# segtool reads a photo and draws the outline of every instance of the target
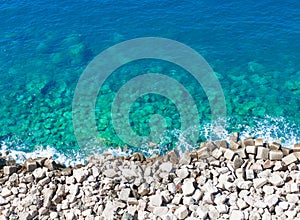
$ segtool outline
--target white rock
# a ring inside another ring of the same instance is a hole
[[[215,167],[220,167],[221,163],[219,160],[214,160],[210,162],[210,166]],[[216,172],[217,175],[216,176],[220,174],[215,170],[210,170]]]
[[[285,164],[286,165],[290,165],[288,164],[294,163],[298,161],[297,157],[292,153],[282,158],[282,160]]]
[[[236,186],[240,189],[248,189],[246,190],[251,189],[249,188],[253,185],[252,181],[237,180],[236,182]]]
[[[184,206],[185,204],[188,208],[191,204],[192,206],[195,202],[193,198],[189,196],[185,197],[183,197],[183,202],[182,202]]]
[[[208,208],[202,205],[199,205],[196,211],[197,214],[200,219],[204,219],[207,218],[207,217],[209,210]]]
[[[268,170],[264,170],[256,175],[259,177],[262,178],[267,178],[268,179],[271,175],[272,174],[270,169],[266,169]]]
[[[286,183],[283,187],[284,190],[286,194],[292,193],[291,192],[291,184],[290,183]]]
[[[51,181],[49,177],[46,177],[42,179],[38,182],[41,186],[44,186],[49,183],[51,182],[49,181]]]
[[[91,209],[87,209],[83,211],[82,210],[82,215],[86,217],[87,216],[92,215],[92,210]]]
[[[208,209],[209,209],[208,213],[208,217],[211,219],[219,219],[220,214],[219,213],[214,206],[209,206]]]
[[[276,142],[274,142],[270,144],[269,145],[270,150],[279,150],[281,146],[281,144]]]
[[[255,220],[258,219],[256,220],[261,219],[261,217],[259,213],[254,211],[251,211],[249,217],[250,220]]]
[[[284,183],[284,181],[281,176],[277,173],[272,173],[270,177],[268,179],[269,182],[275,186],[282,186]]]
[[[4,198],[1,196],[0,197],[0,205],[4,205],[8,203],[8,201]]]
[[[227,202],[229,206],[231,206],[233,208],[237,208],[237,204],[235,203],[237,203],[238,195],[234,193],[230,194]]]
[[[32,215],[31,217],[30,213],[26,212],[24,212],[20,214],[19,217],[20,220],[27,220],[32,219]]]
[[[246,179],[249,180],[253,180],[255,176],[254,173],[253,169],[246,169],[245,174],[246,172]]]
[[[186,220],[198,220],[198,218],[190,216],[191,217],[187,217]]]
[[[127,204],[130,206],[138,205],[139,203],[136,198],[131,197],[127,199]]]
[[[264,142],[265,141],[261,138],[257,138],[253,141],[255,141],[255,146],[263,146]]]
[[[70,185],[75,183],[75,178],[72,176],[67,176],[66,179],[66,184]]]
[[[176,190],[176,185],[173,183],[169,183],[167,186],[168,189],[170,193],[175,194]]]
[[[44,168],[38,168],[34,170],[32,174],[33,174],[34,177],[38,180],[42,179],[46,176],[47,168],[43,167]]]
[[[180,156],[179,163],[180,164],[185,165],[189,165],[191,161],[190,153],[189,151],[185,151],[185,153],[184,153]]]
[[[138,193],[142,196],[144,196],[148,194],[150,190],[150,187],[148,183],[144,183],[140,185],[138,189]]]
[[[177,205],[179,205],[182,199],[182,194],[175,194],[175,195],[172,201],[172,204]]]
[[[119,196],[119,199],[125,202],[127,202],[128,199],[131,191],[129,188],[124,188],[126,189],[122,189]]]
[[[108,170],[104,170],[103,175],[109,178],[113,178],[117,176],[118,175],[116,171],[113,169],[106,169]]]
[[[226,149],[224,155],[224,157],[228,160],[232,160],[235,154],[235,152],[229,149]]]
[[[246,194],[243,198],[245,202],[251,206],[255,206],[254,205],[256,201],[250,196],[246,196]]]
[[[138,213],[138,218],[136,219],[147,219],[149,214],[150,213],[145,211],[139,210]]]
[[[219,204],[221,205],[217,205],[216,207],[218,211],[220,214],[224,214],[228,213],[228,206],[224,204]]]
[[[113,201],[113,205],[117,207],[122,209],[126,207],[126,204],[124,202],[118,201],[114,200],[116,201]],[[145,202],[144,200],[140,200],[140,201],[144,201]],[[142,204],[138,205],[141,206],[142,206]],[[143,207],[138,207],[141,208]],[[141,210],[140,208],[139,210]]]
[[[181,179],[185,179],[189,174],[189,172],[187,168],[180,168],[182,169],[177,169],[176,171],[176,175]]]
[[[217,172],[221,174],[227,174],[229,171],[228,167],[221,167],[217,169]],[[220,174],[220,176],[221,176],[221,175]]]
[[[232,192],[236,191],[236,185],[234,183],[230,182],[224,182],[224,187],[227,191]]]
[[[196,189],[192,197],[197,203],[202,197],[203,195],[203,193],[200,189]]]
[[[64,196],[65,194],[65,185],[61,184],[59,184],[56,192],[56,195],[60,196]]]
[[[274,187],[272,186],[267,185],[263,186],[263,191],[266,195],[270,195],[274,193]]]
[[[79,190],[79,186],[76,184],[72,184],[74,185],[71,185],[68,187],[69,191],[70,194],[75,196],[75,194],[76,196]]]
[[[233,150],[237,150],[240,146],[240,144],[234,141],[230,141],[230,143],[229,148]]]
[[[295,210],[288,210],[285,212],[286,216],[290,217],[288,218],[290,219],[294,218],[297,214],[297,211]]]
[[[271,218],[272,220],[271,215],[267,209],[266,208],[262,216],[262,220],[271,220]]]
[[[180,207],[175,210],[174,215],[179,219],[185,219],[188,215],[188,208],[187,210],[186,206],[182,205]]]
[[[161,194],[162,197],[164,202],[168,203],[172,200],[173,196],[171,195],[170,194],[168,190],[164,190],[166,191],[162,191]]]
[[[261,164],[258,162],[257,162],[252,165],[252,169],[256,172],[260,172],[264,170],[263,169],[262,164]]]
[[[73,175],[76,180],[78,183],[82,183],[86,178],[88,174],[88,171],[84,169],[86,168],[81,168],[79,169],[74,169],[73,171]]]
[[[115,211],[117,210],[117,206],[116,208],[111,201],[108,201],[106,204],[102,214],[102,217],[104,217],[104,219],[114,219],[115,215]]]
[[[289,203],[284,201],[280,201],[282,202],[278,202],[280,203],[278,204],[280,208],[282,208],[284,211],[288,209],[289,205]]]
[[[37,162],[33,160],[27,160],[25,164],[26,165],[26,169],[28,172],[32,172],[33,171],[37,168]]]
[[[63,200],[61,206],[62,210],[66,210],[69,209],[69,204],[71,203],[67,200]]]
[[[256,200],[254,204],[254,208],[255,207],[259,209],[263,209],[267,207],[267,204],[264,202],[260,200]]]
[[[243,220],[245,219],[244,214],[242,211],[238,210],[232,210],[231,215],[230,213],[230,218],[228,219],[233,220]]]
[[[253,180],[254,189],[255,187],[257,189],[263,187],[266,183],[267,185],[268,180],[265,178],[257,178]]]
[[[225,204],[225,202],[227,199],[227,195],[219,193],[215,195],[214,203],[218,205]]]
[[[100,170],[95,166],[93,166],[92,169],[92,174],[96,179],[100,174]]]
[[[202,200],[203,204],[213,204],[214,198],[214,197],[213,193],[205,192]]]
[[[299,187],[298,183],[291,183],[290,186],[291,193],[299,193]]]
[[[237,168],[239,169],[235,169],[235,174],[238,179],[244,179],[245,173],[245,169],[243,168]],[[227,182],[228,177],[228,175],[226,180]],[[219,180],[220,182],[220,179]]]
[[[11,189],[10,191],[7,187],[3,187],[5,188],[2,188],[1,192],[1,196],[5,198],[11,195],[12,195]]]
[[[194,184],[193,186],[194,180],[192,179],[185,179],[182,186],[183,195],[188,196],[193,194],[195,190]]]
[[[38,211],[39,215],[45,215],[50,211],[44,207],[42,207],[38,209],[40,210]]]
[[[133,178],[138,177],[138,175],[133,169],[122,169],[122,176],[126,178],[128,180],[135,179]]]
[[[160,168],[161,171],[169,173],[170,172],[171,172],[173,168],[173,164],[170,162],[164,162],[166,163],[162,163],[159,168]]]
[[[4,174],[6,175],[10,175],[16,172],[17,172],[17,167],[15,166],[4,166],[3,169]]]
[[[54,219],[58,218],[58,213],[56,212],[50,212],[50,219]]]
[[[275,213],[277,216],[281,216],[283,213],[283,209],[281,207],[277,206],[275,206]]]
[[[163,216],[167,214],[169,209],[167,208],[169,207],[165,207],[161,206],[159,207],[154,207],[153,213],[154,215],[162,218]]]
[[[203,190],[206,192],[213,193],[217,193],[218,191],[218,190],[213,184],[211,181],[206,182],[203,186],[202,189]]]
[[[247,157],[246,152],[246,148],[244,147],[242,148],[238,148],[240,149],[235,150],[235,153],[239,155],[241,157],[239,158],[246,159]]]
[[[269,156],[269,149],[265,147],[258,147],[257,150],[256,159],[260,159],[267,160]]]
[[[66,212],[64,215],[66,219],[67,220],[74,220],[75,218],[75,216],[73,210],[69,210],[71,211]]]
[[[277,203],[279,199],[278,196],[273,194],[274,195],[269,195],[265,197],[264,201],[268,207],[272,207],[273,206]]]
[[[18,188],[16,187],[12,187],[11,190],[12,194],[17,195],[19,192]]]
[[[248,207],[248,205],[243,199],[239,198],[238,197],[237,204],[240,210],[242,210]]]
[[[282,161],[281,160],[277,160],[279,161],[276,161],[274,167],[273,166],[273,171],[279,171],[283,169],[284,165]]]
[[[246,152],[249,154],[256,154],[257,148],[257,146],[246,146]]]
[[[298,203],[299,201],[299,195],[297,194],[287,194],[286,197],[287,201],[291,203]]]
[[[162,205],[162,196],[160,194],[156,194],[151,196],[150,197],[150,205],[155,206],[153,207],[158,207]]]
[[[283,156],[283,154],[281,150],[271,150],[269,153],[269,159],[272,160],[281,160]]]
[[[218,160],[222,155],[222,151],[218,148],[216,148],[216,149],[212,151],[212,156],[216,159]]]
[[[154,175],[153,174],[152,167],[151,166],[147,166],[144,170],[144,176],[147,177]]]

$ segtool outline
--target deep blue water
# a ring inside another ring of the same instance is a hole
[[[0,89],[1,94],[0,117],[0,139],[11,145],[12,149],[24,151],[34,151],[37,145],[50,146],[69,155],[78,151],[72,129],[72,100],[76,84],[82,72],[91,60],[103,50],[123,41],[141,37],[162,37],[178,41],[192,47],[205,58],[217,74],[224,92],[227,106],[228,126],[229,131],[236,130],[268,137],[298,140],[300,117],[299,109],[300,79],[300,2],[295,0],[291,1],[278,1],[264,0],[259,2],[247,1],[232,1],[227,3],[220,1],[57,1],[21,1],[0,1],[0,74],[1,78]],[[111,88],[125,81],[135,69],[151,70],[159,69],[164,75],[176,67],[153,62],[141,63],[125,66],[123,71],[129,74],[120,80],[117,74],[108,83]],[[112,97],[108,98],[108,102],[100,103],[103,99],[99,97],[99,132],[102,138],[110,140],[103,145],[110,148],[115,139],[111,138],[113,129],[106,129],[110,122],[109,117],[103,117],[110,109],[106,106]],[[203,109],[199,111],[202,116],[201,121],[209,121],[209,107],[204,92],[196,89],[196,93],[203,102]],[[147,123],[139,125],[135,122],[137,132],[148,131]],[[177,111],[172,107],[170,111],[165,112],[165,117]],[[178,128],[179,124],[173,121],[169,128]],[[165,102],[164,104],[154,105],[154,110],[166,104],[173,104]],[[178,118],[169,116],[170,120],[178,120]],[[138,117],[137,121],[148,121]],[[192,88],[194,82],[188,82]],[[146,106],[149,98],[144,100]],[[202,124],[199,128],[205,130]]]

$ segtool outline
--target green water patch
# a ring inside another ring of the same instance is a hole
[[[98,95],[95,114],[97,122],[97,126],[100,137],[104,139],[109,143],[113,143],[117,145],[123,146],[127,143],[123,143],[117,136],[113,127],[111,112],[111,106],[117,93],[122,86],[131,79],[142,74],[149,74],[158,73],[166,75],[175,79],[183,85],[196,100],[200,121],[204,116],[208,121],[210,118],[210,112],[207,98],[200,85],[186,72],[179,67],[166,62],[153,60],[151,61],[140,60],[126,65],[120,68],[110,75],[102,87]],[[129,123],[133,131],[140,136],[148,136],[151,130],[158,131],[160,128],[162,121],[155,119],[158,121],[150,121],[154,115],[161,115],[167,126],[166,132],[157,135],[161,144],[175,146],[177,139],[172,131],[180,130],[181,126],[180,113],[173,102],[160,94],[149,93],[141,96],[131,104],[131,108],[128,109],[129,119]],[[132,146],[139,150],[140,146]],[[179,92],[175,90],[174,93]]]
[[[64,38],[51,34],[42,41],[32,42],[35,56],[27,56],[22,52],[22,48],[19,44],[16,49],[20,50],[20,56],[13,60],[4,57],[0,59],[2,81],[0,88],[2,97],[0,108],[0,139],[11,143],[12,147],[25,151],[33,151],[37,145],[45,146],[49,145],[64,153],[69,151],[71,155],[74,149],[79,150],[74,133],[72,119],[72,101],[77,82],[82,72],[88,63],[95,55],[82,37],[76,34],[70,34]],[[281,63],[277,65],[273,63],[267,65],[263,60],[248,61],[239,65],[228,65],[220,60],[214,60],[212,64],[220,81],[225,95],[228,119],[227,132],[246,129],[241,127],[242,124],[253,128],[257,126],[258,122],[266,120],[266,116],[277,118],[282,117],[294,123],[293,129],[297,130],[300,123],[300,107],[299,103],[300,85],[300,76],[299,67],[294,63],[289,62],[285,69]],[[111,106],[118,91],[133,78],[143,74],[150,74],[157,73],[165,75],[179,82],[193,98],[197,106],[200,123],[198,128],[200,132],[199,142],[208,138],[206,125],[211,122],[211,111],[207,97],[199,83],[187,72],[178,66],[167,62],[150,59],[129,63],[119,68],[108,77],[99,92],[94,112],[99,136],[95,137],[99,142],[99,151],[111,147],[130,147],[135,151],[147,151],[148,146],[127,146],[118,136],[113,126],[111,114]],[[167,130],[159,135],[159,143],[162,153],[177,146],[180,138],[181,116],[175,104],[161,95],[152,93],[143,95],[133,102],[128,112],[131,128],[138,136],[147,136],[151,131],[151,124],[153,130],[159,130],[162,121],[158,118],[151,119],[154,115],[161,115],[167,126]],[[212,101],[216,102],[220,97],[212,94]],[[84,117],[81,123],[85,123]],[[84,96],[82,103],[84,107]],[[269,120],[271,125],[273,120]]]
[[[4,99],[0,108],[2,114],[1,123],[4,125],[1,130],[2,140],[9,140],[14,145],[25,151],[33,151],[36,145],[48,145],[58,147],[62,152],[78,148],[74,134],[72,122],[72,110],[71,106],[75,84],[68,81],[68,77],[56,79],[54,75],[53,77],[36,77],[21,83],[16,84],[7,82],[6,89],[2,87]],[[242,123],[254,128],[259,118],[263,121],[266,115],[288,118],[295,123],[299,123],[299,101],[293,96],[298,89],[297,85],[298,73],[294,73],[291,79],[279,86],[275,87],[270,75],[275,79],[279,75],[265,73],[243,76],[239,78],[237,72],[241,73],[242,69],[236,69],[235,75],[218,74],[224,89],[227,107],[227,112],[231,119],[227,126],[228,131],[236,131]],[[111,111],[111,105],[119,89],[132,78],[142,74],[160,73],[176,79],[188,90],[195,100],[201,122],[198,130],[203,130],[203,124],[208,124],[211,119],[210,107],[206,96],[201,87],[188,73],[176,66],[155,61],[140,61],[126,65],[113,73],[107,80],[99,92],[95,110],[96,122],[99,135],[99,146],[108,147],[126,146],[116,134],[112,124]],[[142,96],[134,102],[128,112],[132,129],[137,135],[146,136],[150,133],[150,119],[155,114],[161,115],[167,123],[167,131],[160,136],[161,146],[169,146],[165,149],[173,148],[178,142],[178,131],[181,125],[180,114],[173,102],[157,94],[148,94]],[[135,146],[134,151],[145,151],[148,146],[143,148]],[[203,141],[208,137],[204,135],[199,137],[199,141]],[[259,77],[265,77],[262,81]]]

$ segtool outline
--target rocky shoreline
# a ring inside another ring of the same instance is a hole
[[[65,168],[50,158],[39,158],[27,160],[23,165],[17,165],[12,161],[6,161],[4,156],[0,158],[0,220],[11,219],[99,219],[202,219],[228,219],[232,220],[253,219],[300,219],[300,188],[300,144],[295,144],[293,149],[284,148],[278,142],[268,143],[261,139],[248,138],[243,140],[239,140],[238,134],[234,133],[229,140],[202,143],[198,150],[180,155],[174,150],[169,152],[165,155],[153,158],[145,158],[142,154],[136,153],[129,157],[116,157],[112,155],[106,154],[91,158],[87,165]]]

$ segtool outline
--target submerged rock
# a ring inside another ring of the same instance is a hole
[[[252,61],[248,63],[248,70],[253,73],[263,73],[266,69],[263,65],[257,62],[253,61]]]
[[[54,89],[54,88],[56,85],[56,81],[52,80],[47,83],[45,85],[41,90],[41,93],[44,95],[48,93],[50,91],[48,90]]]

